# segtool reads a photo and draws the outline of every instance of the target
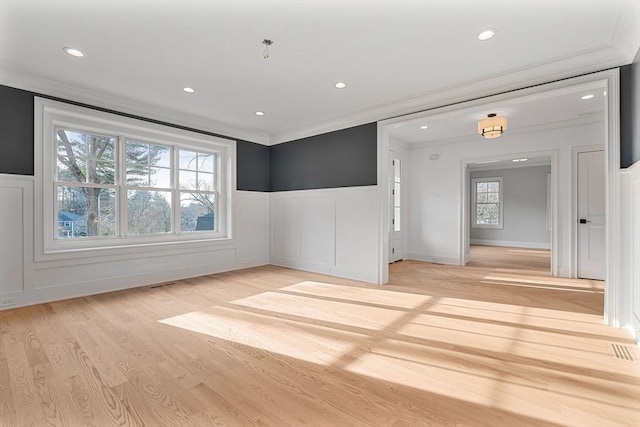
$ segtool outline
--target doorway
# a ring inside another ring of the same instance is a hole
[[[503,250],[493,251],[495,255],[505,254],[511,257],[515,254],[540,258],[541,265],[545,265],[547,273],[553,276],[557,276],[557,237],[553,225],[558,215],[557,186],[558,150],[552,150],[545,152],[514,153],[490,159],[485,158],[465,160],[463,169],[462,220],[464,258],[460,264],[464,265],[473,260],[474,254],[485,253],[478,246],[503,248]]]

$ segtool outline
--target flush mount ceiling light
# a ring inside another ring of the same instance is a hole
[[[256,111],[255,114],[257,116],[264,116],[265,114],[264,112],[260,111]]]
[[[193,93],[196,91],[193,88],[189,87],[184,87],[183,90],[184,92],[189,93]]]
[[[81,51],[77,49],[68,47],[64,47],[63,50],[68,54],[75,57],[83,57],[84,55],[85,54]]]
[[[265,47],[263,51],[263,59],[269,59],[269,46],[270,46],[274,43],[272,40],[268,39],[265,38],[262,42],[265,46]]]
[[[592,94],[588,94],[583,96],[580,98],[583,100],[588,100],[594,98],[594,95]]]
[[[482,135],[486,139],[491,139],[500,137],[507,129],[507,121],[506,117],[496,116],[498,115],[494,113],[490,113],[487,118],[479,121],[478,124],[478,133]]]
[[[426,125],[422,125],[424,126],[420,126],[420,129],[424,130],[429,128],[428,127],[427,125]]]
[[[346,84],[343,82],[339,82],[334,85],[334,86],[339,89],[341,89],[346,88]]]
[[[485,41],[490,39],[495,36],[496,30],[494,29],[488,29],[483,31],[478,35],[478,39],[481,41]]]
[[[521,162],[525,162],[529,160],[528,158],[522,158],[518,159],[514,159],[511,161],[517,163]]]

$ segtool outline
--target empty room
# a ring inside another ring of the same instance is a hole
[[[640,417],[640,0],[419,1],[131,0],[125,2],[0,0],[0,426],[639,426]]]

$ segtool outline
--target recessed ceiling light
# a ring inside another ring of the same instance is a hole
[[[84,53],[77,49],[68,47],[64,47],[63,50],[70,55],[76,57],[83,57],[84,55]]]
[[[607,93],[605,90],[603,93],[603,96],[606,96],[607,94]]]
[[[580,98],[583,100],[588,100],[594,98],[594,95],[592,94],[588,94],[583,96]]]
[[[420,129],[424,129],[422,130],[427,129],[428,129],[428,126],[426,125],[422,125],[424,126],[420,126]]]
[[[482,41],[485,41],[490,39],[495,36],[496,30],[494,29],[488,29],[484,31],[483,31],[478,35],[478,39]]]
[[[265,114],[265,113],[261,111],[257,111],[254,113],[258,116],[264,116]]]
[[[339,89],[341,89],[346,88],[346,84],[343,82],[339,82],[334,85],[334,86]]]
[[[521,158],[519,159],[513,159],[512,162],[517,162],[515,163],[521,162],[525,162],[529,160],[528,158]]]
[[[189,93],[193,93],[196,91],[193,88],[189,87],[184,87],[183,90],[184,92]]]

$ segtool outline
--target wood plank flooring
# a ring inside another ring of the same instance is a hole
[[[574,280],[549,277],[549,251],[504,248],[472,247],[472,262],[465,268],[406,261],[390,265],[391,283],[383,287],[271,266],[184,280],[158,287],[147,287],[0,312],[0,426],[7,426],[412,426],[640,426],[640,366],[637,350],[627,332],[602,325],[603,282]],[[617,357],[613,344],[628,351],[633,360]]]

